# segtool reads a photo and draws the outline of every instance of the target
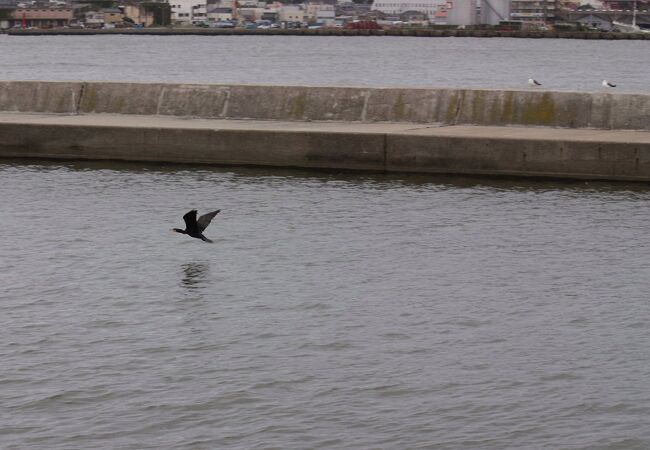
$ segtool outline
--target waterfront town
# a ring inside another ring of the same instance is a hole
[[[69,28],[74,29],[101,29],[158,27],[187,28],[195,27],[214,28],[272,29],[277,28],[335,28],[380,29],[407,27],[461,28],[496,27],[518,30],[571,30],[634,33],[650,32],[650,1],[632,0],[373,0],[289,0],[281,1],[241,0],[0,0],[0,30]]]

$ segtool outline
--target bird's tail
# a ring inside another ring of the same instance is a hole
[[[202,235],[201,234],[201,239],[206,242],[211,243],[213,243],[213,241]]]

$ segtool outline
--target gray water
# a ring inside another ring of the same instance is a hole
[[[647,185],[505,181],[475,178],[389,176],[290,171],[96,163],[63,164],[4,160],[0,164],[0,362],[0,447],[4,449],[592,449],[650,449],[650,307],[648,303],[650,191]],[[190,208],[222,210],[205,234],[216,242],[210,244],[168,231],[182,225],[182,215]]]
[[[558,39],[370,37],[254,36],[66,36],[28,37],[0,35],[0,80],[62,80],[209,83],[242,83],[259,84],[442,87],[528,89],[527,80],[531,77],[538,79],[547,90],[601,91],[603,78],[618,84],[617,91],[650,92],[650,41],[601,41]]]

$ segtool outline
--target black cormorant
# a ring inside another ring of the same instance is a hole
[[[173,230],[179,233],[188,235],[195,238],[200,239],[206,242],[212,243],[213,241],[207,238],[203,235],[203,231],[208,227],[212,220],[221,210],[217,210],[203,215],[197,219],[197,210],[191,210],[183,216],[186,226],[184,230],[183,229],[173,228]]]

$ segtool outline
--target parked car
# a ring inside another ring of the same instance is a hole
[[[215,21],[217,22],[210,23],[209,26],[213,28],[234,28],[235,26],[232,22],[228,21]]]

